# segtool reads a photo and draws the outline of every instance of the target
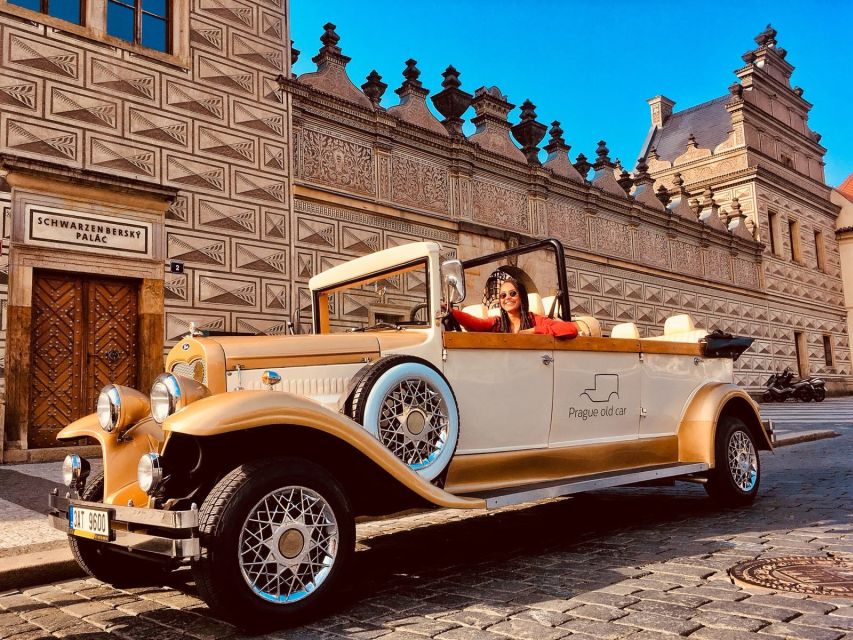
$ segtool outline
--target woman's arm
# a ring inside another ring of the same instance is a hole
[[[468,331],[479,332],[484,332],[493,331],[497,319],[492,317],[484,319],[477,317],[456,309],[452,309],[452,314],[462,327]]]
[[[570,339],[575,338],[578,334],[578,330],[577,325],[573,322],[553,319],[536,314],[531,314],[534,319],[534,333],[539,334],[553,335],[558,338]]]

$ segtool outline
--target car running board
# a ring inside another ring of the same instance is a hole
[[[680,463],[676,464],[660,465],[627,471],[618,471],[589,475],[569,480],[565,479],[488,491],[466,494],[465,497],[479,498],[485,500],[487,509],[495,509],[507,506],[594,490],[651,481],[707,471],[710,466],[706,463]]]

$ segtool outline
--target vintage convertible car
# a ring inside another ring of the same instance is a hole
[[[605,338],[595,318],[578,316],[579,337],[566,341],[543,335],[464,332],[445,311],[469,297],[466,312],[487,317],[493,313],[494,283],[509,274],[527,284],[530,311],[569,320],[570,301],[563,247],[552,239],[467,261],[442,260],[438,243],[422,242],[395,247],[336,266],[312,278],[313,335],[211,338],[193,330],[169,352],[165,369],[148,394],[111,384],[99,395],[97,412],[65,427],[59,439],[95,438],[103,448],[103,474],[90,474],[87,461],[71,454],[63,464],[69,494],[49,496],[52,526],[67,532],[75,558],[90,575],[111,583],[132,583],[181,564],[191,564],[199,592],[216,614],[249,629],[299,621],[331,603],[355,551],[355,517],[382,515],[413,508],[487,509],[607,487],[675,478],[702,483],[710,495],[728,504],[747,504],[755,498],[761,477],[758,450],[771,450],[772,425],[762,422],[755,402],[732,381],[732,362],[751,341],[696,329],[688,315],[669,317],[660,335],[641,338],[635,324],[616,324]]]

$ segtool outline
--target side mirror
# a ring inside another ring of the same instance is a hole
[[[443,294],[445,298],[445,302],[451,305],[459,303],[463,301],[466,295],[465,286],[464,272],[461,261],[457,260],[448,260],[443,263],[441,267],[441,271],[443,287]]]

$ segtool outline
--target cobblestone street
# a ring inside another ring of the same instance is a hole
[[[444,640],[593,638],[645,640],[673,634],[707,640],[794,638],[825,640],[853,638],[853,600],[762,593],[733,586],[725,571],[740,560],[777,555],[853,555],[851,434],[845,431],[841,437],[783,448],[763,457],[764,475],[760,497],[751,509],[724,510],[713,506],[700,486],[679,483],[674,486],[610,490],[490,513],[437,512],[359,525],[359,548],[349,591],[341,600],[336,611],[306,627],[279,631],[269,637],[294,638],[354,637],[404,640],[428,637]],[[0,594],[0,637],[18,640],[59,637],[92,640],[99,638],[195,638],[202,640],[241,636],[235,628],[208,617],[205,605],[196,598],[187,571],[180,571],[169,586],[118,590],[90,579],[63,582]]]

